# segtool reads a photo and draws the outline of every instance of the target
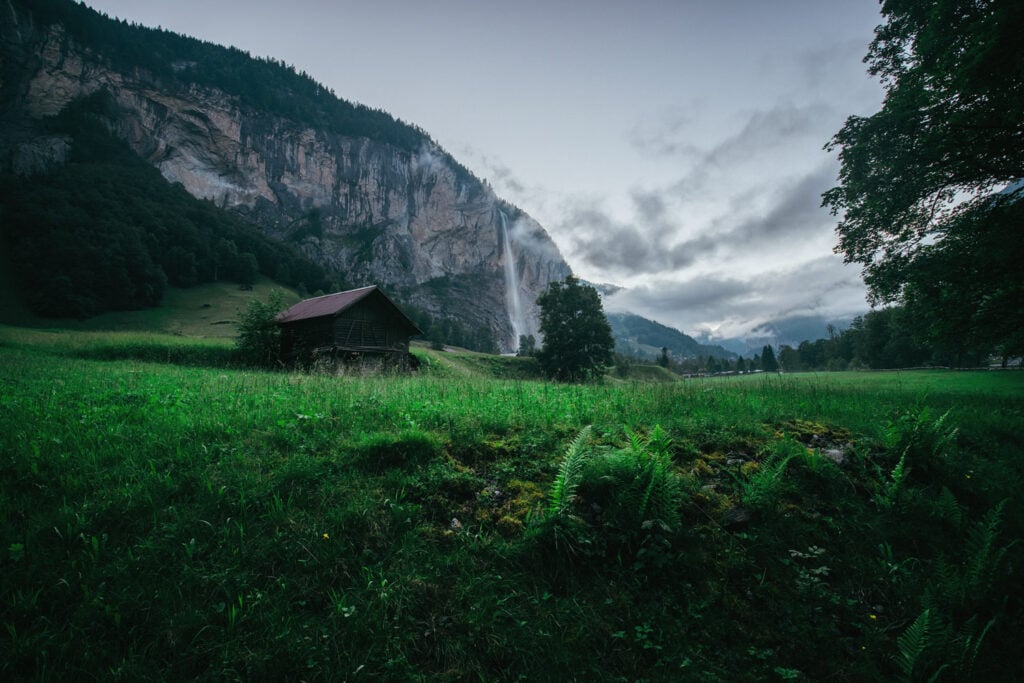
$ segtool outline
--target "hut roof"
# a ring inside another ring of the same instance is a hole
[[[350,308],[357,303],[372,295],[378,297],[398,313],[410,329],[410,334],[422,334],[421,330],[375,285],[326,295],[304,300],[297,303],[277,315],[275,319],[280,324],[315,318],[335,316]]]

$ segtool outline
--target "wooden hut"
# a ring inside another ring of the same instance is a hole
[[[419,329],[376,285],[303,300],[277,315],[276,320],[281,329],[281,356],[287,362],[306,362],[330,359],[345,362],[372,360],[407,368],[409,361],[409,339],[422,333]]]

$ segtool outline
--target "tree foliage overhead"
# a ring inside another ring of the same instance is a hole
[[[538,359],[545,374],[552,379],[571,382],[582,381],[602,376],[613,359],[614,340],[597,291],[571,275],[562,282],[551,282],[547,289],[537,300],[540,310],[540,331],[544,338]]]
[[[1024,294],[1014,263],[1021,262],[1022,192],[1003,189],[1024,178],[1024,3],[1014,0],[883,0],[882,13],[886,21],[878,28],[865,60],[871,74],[879,77],[887,91],[882,109],[870,117],[850,116],[828,147],[840,150],[840,185],[824,193],[824,204],[840,217],[838,249],[848,262],[861,263],[873,302],[903,302],[930,317],[955,306],[959,315],[956,325],[933,324],[935,335],[946,335],[952,345],[1020,346],[1021,310]]]

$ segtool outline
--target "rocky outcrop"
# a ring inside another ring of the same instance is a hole
[[[30,174],[66,161],[68,141],[43,132],[32,124],[58,113],[74,100],[103,90],[114,104],[108,124],[134,151],[157,167],[169,181],[181,183],[191,194],[240,213],[274,237],[296,243],[310,257],[343,273],[351,285],[376,284],[438,317],[452,317],[467,325],[489,327],[502,350],[514,350],[515,343],[506,287],[518,287],[528,333],[536,331],[535,299],[552,279],[563,279],[569,269],[543,228],[522,212],[498,199],[488,186],[467,172],[425,136],[420,149],[413,152],[366,137],[349,137],[305,126],[246,105],[232,93],[196,84],[170,86],[143,69],[116,70],[103,55],[71,39],[60,24],[38,28],[9,1],[4,9],[4,128],[21,133],[6,135],[0,157],[8,169]],[[501,212],[505,212],[516,269],[511,283],[505,274]]]

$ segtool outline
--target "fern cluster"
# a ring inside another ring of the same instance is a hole
[[[574,553],[592,547],[599,538],[603,548],[629,546],[636,550],[650,533],[669,533],[678,531],[683,490],[671,456],[672,441],[659,425],[646,438],[627,429],[628,444],[625,448],[596,450],[589,445],[590,427],[584,428],[568,446],[552,486],[543,525],[553,536],[555,546]]]
[[[999,545],[1005,500],[984,516],[979,522],[968,529],[962,556],[957,562],[941,556],[923,599],[924,609],[897,639],[898,652],[896,658],[901,680],[936,680],[948,673],[950,680],[971,680],[979,652],[987,634],[999,619],[998,612],[991,603],[1000,598],[994,588],[998,573],[1012,544]],[[944,489],[945,506],[957,505],[951,493]],[[996,616],[984,619],[994,612]]]
[[[600,508],[602,525],[628,536],[634,535],[646,528],[659,527],[667,531],[677,530],[680,521],[679,510],[682,498],[682,488],[671,458],[671,440],[658,425],[646,439],[634,432],[627,430],[629,444],[626,448],[611,450],[589,462],[584,472],[584,487],[589,501]]]
[[[934,412],[927,407],[916,411],[909,411],[887,425],[885,432],[885,442],[888,451],[899,454],[901,462],[905,462],[906,468],[915,470],[920,475],[942,471],[956,454],[956,441],[959,431],[957,427],[951,424],[950,410],[934,418]]]
[[[996,618],[992,618],[979,629],[977,616],[971,618],[957,628],[938,611],[927,607],[897,639],[898,652],[896,658],[900,681],[926,680],[935,682],[948,673],[948,680],[972,680],[975,664],[986,635],[996,622]]]
[[[757,469],[753,471],[746,480],[739,480],[743,502],[753,508],[763,510],[772,508],[777,505],[784,484],[783,475],[789,461],[805,450],[802,445],[789,439],[785,439],[773,443]]]

